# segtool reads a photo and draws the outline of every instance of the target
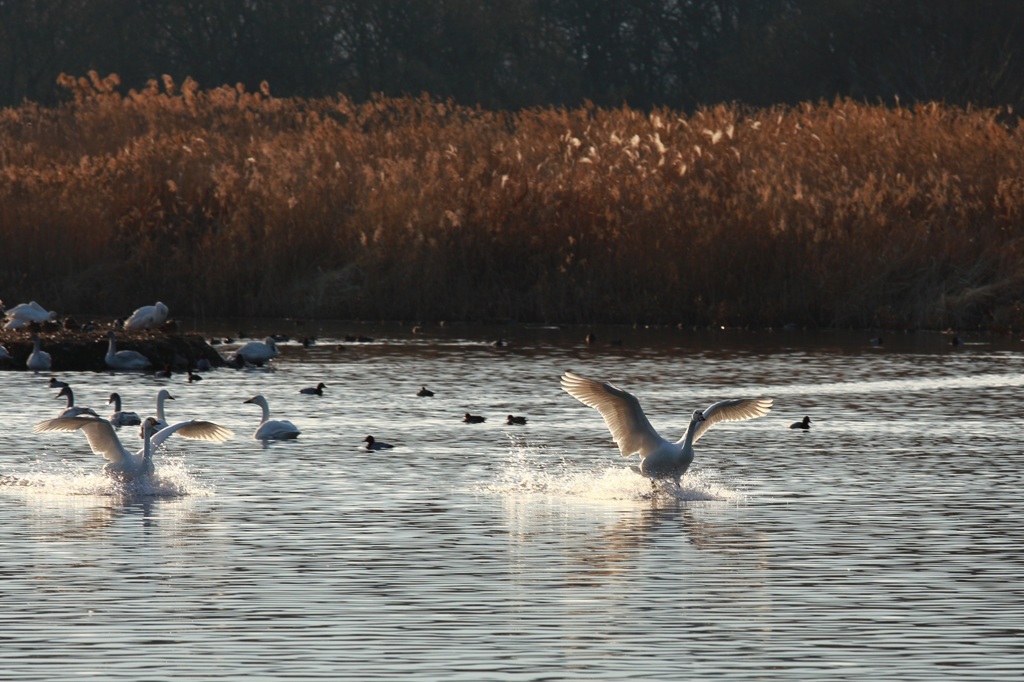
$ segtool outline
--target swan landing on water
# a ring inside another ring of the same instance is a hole
[[[767,415],[774,401],[769,398],[723,400],[715,403],[703,410],[694,410],[684,435],[674,443],[662,438],[651,425],[638,400],[634,395],[611,384],[588,379],[566,371],[561,378],[561,388],[584,404],[599,410],[623,457],[638,453],[641,459],[640,472],[651,478],[672,478],[678,487],[681,478],[694,458],[694,445],[709,428],[719,422],[746,420]]]
[[[223,442],[234,435],[231,430],[212,422],[195,420],[180,422],[156,431],[156,420],[151,417],[146,419],[142,426],[144,441],[143,448],[134,454],[125,449],[116,435],[113,425],[104,418],[80,416],[76,417],[60,417],[36,423],[34,433],[53,431],[83,431],[94,453],[99,454],[108,460],[103,470],[107,475],[126,482],[153,475],[152,451],[175,433],[187,438]]]

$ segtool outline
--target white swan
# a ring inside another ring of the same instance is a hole
[[[254,438],[258,440],[271,440],[294,439],[300,435],[298,428],[288,420],[270,420],[268,403],[263,395],[257,395],[243,402],[259,405],[262,410],[262,417],[260,425],[254,433]]]
[[[47,311],[35,301],[28,302],[17,305],[12,308],[7,310],[5,314],[7,321],[4,328],[10,330],[20,328],[34,322],[45,322],[54,320],[58,317],[56,311]]]
[[[168,307],[163,303],[158,301],[154,305],[138,307],[124,323],[124,330],[152,329],[160,326],[167,320],[169,312]]]
[[[670,477],[678,484],[694,457],[693,445],[710,427],[719,422],[744,420],[764,416],[772,408],[773,400],[769,398],[722,400],[703,410],[694,410],[684,435],[675,444],[663,438],[653,429],[636,396],[611,384],[588,379],[566,371],[561,378],[561,388],[583,403],[599,411],[624,457],[637,453],[641,456],[640,473],[653,478]]]
[[[178,423],[156,431],[156,420],[150,417],[143,423],[144,441],[143,448],[134,454],[125,449],[118,438],[111,423],[100,417],[83,417],[69,418],[61,417],[40,422],[35,425],[34,432],[63,431],[80,430],[84,432],[94,453],[101,455],[109,461],[103,469],[106,474],[125,481],[129,481],[142,476],[149,476],[153,474],[152,454],[154,449],[175,433],[187,438],[222,442],[234,435],[231,430],[211,422],[193,420]]]
[[[29,370],[36,371],[47,371],[51,369],[52,365],[52,359],[50,353],[41,350],[41,340],[38,334],[33,334],[32,339],[34,344],[33,350],[27,358],[26,365]]]
[[[112,425],[116,427],[141,425],[142,420],[138,414],[133,412],[122,411],[122,403],[120,394],[116,392],[110,394],[107,404],[114,403],[114,410],[109,419]]]
[[[107,333],[108,343],[108,348],[105,358],[105,363],[109,368],[117,370],[140,370],[148,368],[151,364],[150,360],[142,354],[133,350],[126,350],[116,351],[115,333],[111,331]]]
[[[272,338],[268,337],[263,341],[250,341],[238,349],[235,353],[236,356],[240,357],[245,361],[257,365],[261,365],[265,362],[277,356],[279,353],[276,343]]]
[[[166,400],[174,400],[174,398],[167,389],[161,389],[157,396],[157,404],[156,427],[158,430],[164,428],[168,425],[165,415],[164,407]],[[140,430],[140,437],[144,437],[144,435]]]
[[[81,415],[98,416],[96,412],[90,408],[86,407],[75,406],[73,392],[70,386],[64,386],[56,397],[66,397],[67,403],[65,409],[60,413],[59,417],[75,417]]]
[[[0,345],[0,362],[4,362],[13,360],[13,358],[9,352],[4,346]]]

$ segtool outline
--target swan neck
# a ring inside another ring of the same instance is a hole
[[[262,416],[261,423],[268,421],[270,416],[269,407],[268,403],[265,400],[260,402],[260,406],[262,411]]]

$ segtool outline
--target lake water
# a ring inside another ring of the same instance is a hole
[[[979,339],[954,348],[939,334],[899,335],[874,348],[861,336],[598,329],[598,343],[587,348],[578,329],[352,328],[376,341],[344,344],[342,326],[320,332],[317,346],[288,343],[269,369],[210,371],[199,384],[141,374],[54,373],[72,384],[78,402],[108,414],[108,393],[120,391],[127,409],[150,415],[161,386],[172,390],[168,419],[209,418],[234,429],[237,436],[222,444],[172,438],[156,458],[156,480],[128,491],[109,482],[81,433],[32,433],[32,424],[61,410],[46,375],[0,371],[0,476],[0,678],[21,680],[114,679],[650,680],[715,678],[761,680],[1017,680],[1024,676],[1024,423],[1021,412],[1024,346],[1017,338]],[[776,406],[765,419],[715,426],[697,445],[697,456],[680,489],[651,486],[619,455],[598,413],[559,390],[558,377],[565,369],[616,383],[638,395],[658,431],[678,438],[691,411],[722,398],[772,396]],[[252,438],[260,409],[243,401],[258,392],[268,397],[272,417],[289,418],[303,431],[298,440],[263,446]],[[397,447],[387,454],[368,453],[361,445],[368,433]],[[300,396],[298,388],[327,383],[323,397]],[[485,424],[462,424],[465,411],[487,416]],[[788,428],[806,414],[813,420],[807,433]],[[506,426],[506,414],[525,415],[527,426]],[[122,438],[137,448],[137,434],[124,428]],[[436,397],[415,397],[424,383]]]

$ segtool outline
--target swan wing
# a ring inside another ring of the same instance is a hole
[[[72,431],[79,430],[84,432],[93,452],[102,456],[114,464],[120,464],[127,459],[128,454],[119,440],[113,427],[110,422],[102,418],[86,416],[60,417],[43,421],[36,424],[32,430],[36,433],[52,431]]]
[[[569,394],[584,404],[598,410],[623,456],[639,453],[644,457],[659,447],[664,441],[653,428],[645,414],[637,398],[632,394],[611,384],[588,379],[567,371],[561,376],[561,387]]]
[[[692,442],[696,443],[705,432],[716,423],[751,419],[764,416],[769,412],[773,404],[773,398],[758,398],[756,399],[730,399],[717,402],[703,410],[704,420],[697,425]]]
[[[218,442],[224,442],[234,435],[233,431],[210,421],[190,420],[169,425],[161,429],[151,436],[151,444],[154,448],[160,445],[175,433],[185,438]]]

